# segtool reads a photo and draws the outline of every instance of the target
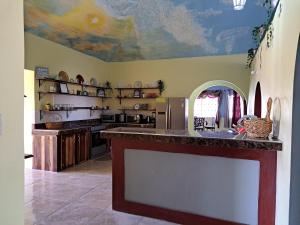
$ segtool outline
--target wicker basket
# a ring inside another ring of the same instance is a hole
[[[62,128],[62,123],[60,122],[47,122],[49,123],[45,123],[47,129],[54,129],[54,130]]]
[[[268,99],[267,108],[267,114],[265,118],[250,120],[245,120],[244,122],[244,126],[247,133],[247,137],[252,138],[267,138],[272,131],[272,119],[271,121],[270,116],[272,105],[272,99],[270,98]]]
[[[270,120],[266,120],[265,118],[263,119],[248,120],[244,121],[244,126],[246,130],[247,134],[247,137],[252,138],[267,138],[271,132],[272,130],[272,121]]]

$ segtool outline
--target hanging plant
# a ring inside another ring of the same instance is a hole
[[[269,49],[272,45],[273,40],[273,36],[274,28],[272,23],[271,23],[268,28],[267,35],[267,46]]]
[[[248,53],[247,62],[247,67],[250,67],[252,62],[255,55],[256,50],[257,50],[265,36],[266,36],[267,40],[267,47],[269,48],[272,46],[274,30],[273,28],[272,21],[274,17],[276,9],[279,4],[280,0],[277,0],[277,4],[275,8],[272,1],[274,0],[264,0],[262,6],[266,8],[267,10],[267,21],[261,25],[257,26],[252,29],[252,38],[256,46],[256,48],[253,56],[252,51],[254,49],[249,49]],[[280,6],[281,8],[281,3]]]
[[[255,54],[257,50],[258,49],[252,48],[248,50],[247,63],[247,68],[250,68],[251,66],[251,64],[255,56]]]
[[[262,39],[267,26],[266,24],[262,24],[262,25],[254,27],[252,31],[252,38],[256,45],[257,48],[260,44]]]
[[[272,0],[266,0],[263,2],[263,6],[267,9],[268,19],[268,21],[271,17],[274,9],[273,5]]]

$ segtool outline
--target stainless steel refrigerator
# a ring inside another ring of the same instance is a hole
[[[156,102],[156,128],[159,129],[163,129],[182,130],[187,129],[188,123],[188,99],[184,98],[166,98],[160,102]]]

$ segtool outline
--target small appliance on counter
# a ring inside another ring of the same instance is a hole
[[[101,117],[102,122],[105,123],[115,123],[116,121],[116,115],[114,114],[102,114]]]
[[[137,119],[137,115],[127,115],[126,118],[127,123],[137,123],[138,117]]]
[[[124,113],[116,114],[116,122],[122,123],[126,123],[127,119],[127,117],[126,113],[122,112]]]

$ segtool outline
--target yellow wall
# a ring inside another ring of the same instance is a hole
[[[69,77],[75,79],[78,73],[84,77],[85,81],[89,83],[92,77],[103,84],[107,80],[110,71],[107,63],[79,52],[55,43],[38,37],[29,33],[25,33],[25,68],[29,70],[34,70],[36,66],[44,66],[49,68],[51,76],[57,74],[62,70],[68,73]],[[68,96],[49,95],[45,96],[39,102],[37,94],[36,97],[36,114],[35,118],[37,123],[41,122],[60,121],[75,120],[99,118],[100,112],[95,110],[91,118],[89,110],[80,110],[72,112],[69,118],[67,118],[65,113],[49,113],[44,116],[42,120],[40,120],[40,116],[39,109],[43,108],[45,104],[72,104],[75,106],[85,107],[92,106],[102,106],[101,100],[96,98],[91,98]],[[50,83],[44,84],[41,91],[48,91]],[[74,89],[75,93],[79,87],[69,85],[69,90]],[[92,91],[94,92],[97,90],[89,88],[88,91]],[[36,83],[36,91],[38,91],[38,86]]]
[[[66,71],[69,75],[69,77],[75,79],[76,75],[80,74],[84,76],[89,83],[91,77],[95,77],[99,81],[104,82],[109,74],[109,65],[106,63],[93,57],[83,54],[79,52],[47,40],[36,36],[29,33],[25,33],[25,69],[34,70],[36,66],[45,66],[49,68],[51,74],[58,74],[62,70]]]
[[[200,57],[181,59],[162,60],[144,61],[139,61],[120,63],[110,63],[112,77],[111,75],[110,79],[115,86],[118,82],[133,83],[140,80],[146,83],[157,80],[163,80],[166,85],[166,90],[163,94],[163,96],[172,97],[189,97],[193,91],[195,89],[199,86],[208,81],[215,80],[225,80],[233,83],[242,89],[247,95],[249,87],[249,70],[245,68],[246,55],[235,55],[231,56]]]
[[[102,61],[65,47],[35,36],[26,32],[25,37],[25,63],[26,69],[34,69],[36,65],[50,67],[50,74],[56,74],[61,70],[65,70],[73,78],[79,73],[83,74],[87,81],[93,76],[103,83],[106,80],[112,81],[112,87],[116,87],[118,83],[127,84],[132,84],[136,81],[142,81],[144,84],[159,80],[165,81],[165,90],[162,96],[169,97],[189,97],[196,88],[208,81],[215,80],[224,80],[232,83],[239,87],[247,96],[249,85],[249,70],[245,68],[246,55],[241,55],[191,58],[179,59],[140,61],[116,63],[106,63]],[[104,105],[108,105],[114,109],[122,108],[116,99],[104,101]],[[140,101],[136,100],[124,100],[122,106],[128,107]],[[42,105],[47,103],[48,99],[44,100],[37,104],[36,108],[39,109]],[[145,100],[153,109],[155,102],[152,100]],[[115,90],[114,95],[119,94]],[[88,97],[83,100],[88,101]],[[75,118],[69,118],[70,121]],[[50,103],[55,101],[52,99]],[[89,114],[85,117],[89,118]],[[84,117],[77,117],[83,119]],[[66,97],[63,101],[67,100]],[[61,119],[66,120],[66,118]]]
[[[0,24],[1,30],[0,53],[0,66],[1,70],[0,79],[0,112],[2,119],[3,132],[0,135],[0,225],[22,225],[24,220],[23,211],[23,190],[24,186],[23,175],[24,156],[23,141],[23,87],[24,65],[24,43],[23,38],[24,34],[23,21],[23,1],[0,0]]]
[[[281,115],[280,134],[279,138],[283,141],[283,151],[278,153],[277,184],[277,198],[276,225],[283,225],[288,224],[289,210],[290,175],[291,147],[292,115],[293,91],[293,84],[297,45],[300,29],[300,13],[299,15],[300,4],[300,0],[282,0],[282,12],[280,18],[278,11],[273,22],[274,28],[274,36],[273,45],[270,49],[266,47],[266,41],[265,39],[259,50],[262,54],[257,54],[253,69],[256,73],[251,79],[249,97],[249,111],[252,115],[255,109],[253,108],[256,83],[260,81],[261,85],[263,106],[262,110],[263,116],[266,112],[266,104],[268,97],[274,98],[279,97],[281,101]]]

